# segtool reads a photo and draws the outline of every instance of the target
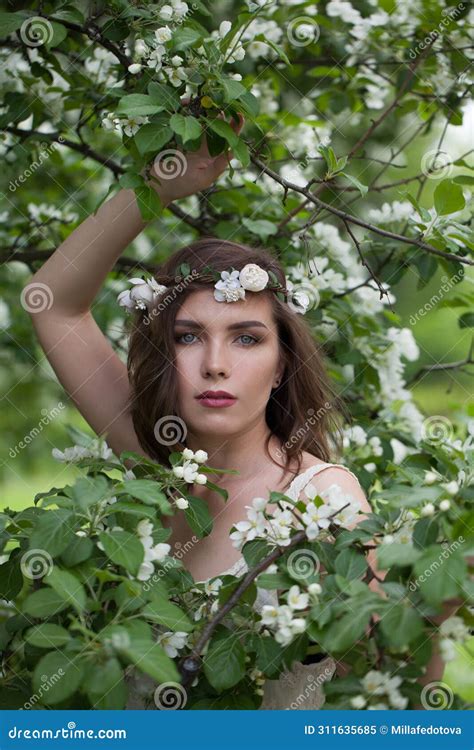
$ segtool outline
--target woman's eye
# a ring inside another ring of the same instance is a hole
[[[196,335],[189,332],[177,336],[175,340],[179,343],[191,343],[188,341],[182,341],[182,339],[186,336],[194,336]]]
[[[258,339],[255,337],[248,334],[243,334],[238,338],[243,338],[250,339],[250,340],[249,344],[245,344],[248,345],[254,343],[258,343]]]

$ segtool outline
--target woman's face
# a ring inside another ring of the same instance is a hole
[[[266,406],[277,379],[283,376],[284,364],[280,357],[280,348],[277,327],[274,321],[271,303],[265,294],[247,293],[246,299],[231,303],[215,301],[212,289],[195,291],[186,298],[176,316],[174,332],[178,386],[179,414],[194,435],[218,434],[224,436],[244,432],[264,419]],[[236,398],[227,406],[213,406],[198,397],[203,391],[225,391]]]

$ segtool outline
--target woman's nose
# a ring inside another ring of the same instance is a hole
[[[230,373],[230,360],[224,344],[217,341],[211,341],[204,348],[202,366],[203,376],[222,376],[227,377]]]

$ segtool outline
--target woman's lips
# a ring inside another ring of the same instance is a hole
[[[197,399],[200,404],[206,407],[215,408],[215,407],[219,408],[228,407],[232,405],[236,402],[237,398],[217,397],[219,398],[208,396],[204,397],[201,397]]]

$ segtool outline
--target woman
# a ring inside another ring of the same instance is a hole
[[[210,467],[238,472],[208,477],[229,491],[228,502],[204,485],[192,484],[188,492],[206,499],[215,523],[211,534],[189,547],[184,563],[196,581],[209,580],[228,570],[240,570],[242,561],[228,537],[233,524],[245,518],[245,507],[256,497],[267,497],[270,490],[286,491],[291,497],[303,499],[308,480],[320,492],[336,482],[359,502],[364,513],[371,509],[355,476],[344,467],[332,464],[328,441],[338,424],[337,412],[319,351],[303,319],[273,290],[250,291],[230,304],[214,279],[203,282],[201,277],[183,283],[179,294],[167,302],[163,293],[159,311],[138,309],[132,323],[127,367],[119,358],[93,318],[93,306],[105,278],[126,247],[145,227],[132,190],[122,189],[77,227],[33,277],[24,291],[32,294],[37,284],[47,285],[52,302],[48,309],[31,313],[33,325],[46,355],[60,381],[96,434],[104,436],[116,455],[128,449],[168,464],[167,455],[178,447],[162,439],[157,426],[164,419],[179,419],[185,429],[180,446],[206,451]],[[249,263],[258,265],[260,278],[266,274],[285,290],[285,278],[281,266],[269,252],[208,237],[172,254],[156,277],[158,283],[171,288],[182,263],[201,274],[210,266],[218,274],[232,267],[240,271]],[[172,180],[150,181],[164,205],[209,187],[228,166],[229,152],[213,158],[204,144],[197,153],[186,153],[187,167],[185,174]],[[327,679],[334,673],[334,663],[329,658],[318,664],[296,664],[290,675],[266,683],[262,708],[318,708],[323,700],[320,682],[302,705],[292,705],[309,677]],[[190,541],[191,532],[181,513],[170,518],[172,548]],[[226,391],[228,397],[225,406],[201,395],[205,392]],[[244,118],[231,126],[240,133]],[[341,662],[336,668],[341,675],[346,669]]]

